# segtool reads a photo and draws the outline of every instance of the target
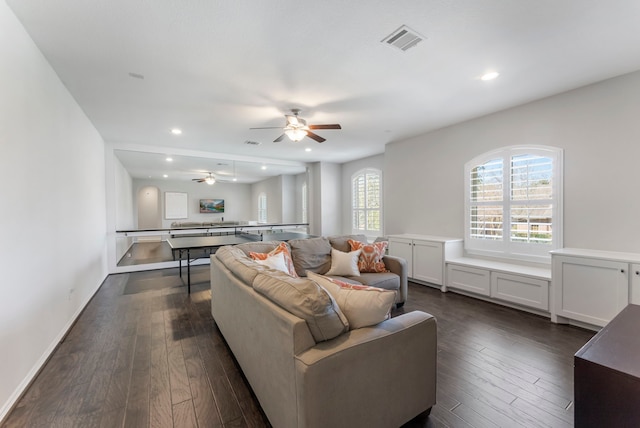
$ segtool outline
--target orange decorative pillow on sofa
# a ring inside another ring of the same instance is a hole
[[[262,253],[250,252],[249,255],[252,259],[257,260],[265,260],[269,257],[281,253],[283,253],[285,264],[288,270],[289,275],[293,277],[298,277],[293,262],[290,252],[286,243],[282,241],[278,246],[268,253]]]
[[[361,273],[375,273],[388,272],[382,258],[384,257],[388,242],[384,241],[367,244],[350,239],[348,242],[351,248],[351,251],[362,249],[358,262],[358,268]]]

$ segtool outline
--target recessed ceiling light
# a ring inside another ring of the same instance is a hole
[[[261,168],[262,170],[266,170],[267,168],[266,164],[265,166],[264,164]]]
[[[167,174],[163,174],[164,179],[165,178],[168,178],[168,175]]]
[[[312,150],[312,149],[308,147],[306,148],[305,149],[306,152],[311,152]]]
[[[172,130],[171,128],[171,133],[175,135],[179,135],[182,134],[182,130],[177,128],[173,128]]]
[[[234,182],[238,181],[237,180],[237,178],[235,177],[231,180]]]
[[[173,158],[169,157],[167,157],[166,160],[168,162],[172,162],[173,160]]]
[[[489,72],[481,76],[481,80],[485,81],[489,81],[494,79],[498,77],[499,75],[499,73],[494,71],[495,72]]]

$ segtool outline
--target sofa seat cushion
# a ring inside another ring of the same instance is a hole
[[[351,281],[356,281],[364,285],[381,288],[388,290],[398,291],[400,287],[400,279],[398,275],[390,272],[385,272],[383,273],[360,273],[360,276],[347,276],[345,278]]]
[[[288,243],[291,249],[291,253],[295,269],[298,275],[302,277],[306,276],[306,272],[309,271],[320,274],[325,274],[331,267],[331,246],[329,240],[323,236],[318,238],[290,240]]]
[[[332,339],[349,330],[349,323],[332,296],[323,288],[313,281],[307,278],[294,278],[283,272],[271,271],[258,274],[253,281],[253,289],[295,316],[305,320],[316,342],[320,342]]]

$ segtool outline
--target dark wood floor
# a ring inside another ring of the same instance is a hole
[[[195,267],[191,295],[187,295],[184,286],[176,286],[177,269],[113,275],[109,277],[36,379],[2,425],[8,427],[263,427],[270,426],[211,317],[208,266]],[[437,403],[429,417],[419,416],[405,427],[573,427],[573,375],[572,356],[594,334],[577,328],[555,325],[542,318],[452,293],[442,293],[435,289],[410,283],[409,302],[398,313],[419,309],[434,314],[438,320],[438,372]]]

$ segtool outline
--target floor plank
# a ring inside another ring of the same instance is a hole
[[[89,304],[65,339],[4,421],[2,427],[78,426],[87,427],[271,427],[258,402],[211,316],[207,265],[194,267],[193,277],[198,278],[189,296],[184,286],[176,287],[177,269],[111,275]],[[430,416],[420,415],[406,424],[404,428],[462,427],[573,427],[573,354],[593,336],[592,332],[573,327],[552,324],[548,319],[453,293],[442,293],[437,289],[409,283],[409,298],[404,307],[394,312],[393,316],[418,309],[433,314],[438,320],[438,356],[437,403]],[[167,286],[148,287],[155,281]]]

